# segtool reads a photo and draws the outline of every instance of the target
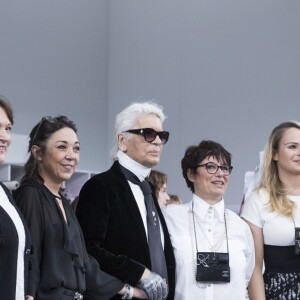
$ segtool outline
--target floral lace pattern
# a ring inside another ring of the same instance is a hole
[[[300,273],[278,273],[270,272],[264,274],[265,290],[267,300],[300,300]]]

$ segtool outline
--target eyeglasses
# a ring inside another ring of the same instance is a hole
[[[218,165],[212,162],[208,162],[208,163],[197,165],[197,169],[199,167],[205,167],[208,173],[211,174],[215,174],[220,168],[224,175],[229,175],[231,172],[233,168],[232,166],[222,165]]]
[[[33,136],[31,144],[33,145],[34,142],[37,135],[42,124],[46,121],[52,123],[56,123],[58,122],[57,118],[50,116],[44,116],[40,121],[35,132],[34,136]]]
[[[167,131],[155,131],[154,129],[150,128],[144,128],[140,129],[132,129],[124,131],[125,132],[131,133],[139,135],[142,135],[146,141],[152,143],[156,138],[158,135],[160,139],[162,144],[166,144],[169,138],[169,132]]]

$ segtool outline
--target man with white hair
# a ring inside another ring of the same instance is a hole
[[[165,221],[158,204],[153,187],[146,179],[152,168],[159,163],[162,150],[169,137],[169,132],[163,130],[162,125],[165,119],[162,107],[153,102],[132,103],[118,114],[115,123],[115,147],[113,155],[115,161],[110,169],[91,178],[85,183],[80,192],[77,214],[85,239],[88,251],[97,259],[103,271],[119,278],[130,285],[137,286],[145,290],[149,299],[166,299],[170,300],[174,299],[175,277],[175,261],[172,247]],[[132,299],[131,290],[122,299]],[[118,294],[111,299],[121,299]]]

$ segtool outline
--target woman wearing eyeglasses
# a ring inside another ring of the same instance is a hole
[[[126,298],[135,295],[141,297],[146,296],[143,292],[133,288],[117,279],[101,271],[97,262],[87,254],[82,233],[74,212],[61,192],[62,183],[71,177],[79,161],[80,146],[75,125],[71,120],[64,116],[55,117],[45,117],[31,130],[28,150],[29,157],[25,165],[25,173],[20,186],[16,191],[15,196],[16,201],[26,220],[32,236],[32,248],[31,267],[29,273],[29,283],[27,299],[46,300],[52,300],[83,299],[83,293],[85,298],[93,300],[108,299],[118,292]]]
[[[0,183],[0,299],[11,300],[24,300],[26,292],[28,267],[30,252],[30,235],[26,223],[21,214],[16,207],[15,203],[10,192],[4,184]],[[0,164],[3,163],[11,142],[11,132],[14,121],[12,108],[7,100],[2,96],[0,96]]]
[[[233,212],[226,207],[224,197],[228,184],[230,174],[232,170],[231,161],[231,154],[219,143],[204,140],[198,145],[188,147],[181,161],[182,172],[188,187],[193,193],[191,200],[181,205],[169,205],[164,212],[165,217],[170,234],[176,261],[176,285],[175,300],[198,299],[214,300],[247,299],[247,288],[254,266],[254,249],[252,236],[248,225]]]

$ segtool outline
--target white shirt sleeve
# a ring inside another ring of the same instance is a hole
[[[263,229],[264,244],[270,245],[285,246],[294,245],[294,234],[295,236],[293,219],[280,214],[275,211],[271,211],[269,205],[269,195],[265,189],[261,189],[258,191],[253,191],[246,200],[243,208],[241,213],[241,217],[255,225]]]
[[[255,265],[255,253],[253,237],[250,229],[247,223],[246,226],[246,243],[247,247],[246,254],[246,263],[247,261],[246,270],[246,279],[247,285],[248,285],[252,275]]]
[[[266,204],[266,201],[262,201],[262,200],[259,193],[255,190],[250,193],[245,200],[241,213],[241,217],[255,225],[261,228],[263,227],[263,221],[262,216],[263,206],[267,205]]]

